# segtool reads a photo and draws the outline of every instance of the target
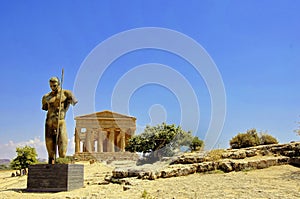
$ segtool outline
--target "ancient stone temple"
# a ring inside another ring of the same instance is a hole
[[[108,152],[112,153],[125,151],[125,147],[129,139],[134,135],[136,128],[136,118],[131,116],[124,115],[110,111],[104,111],[75,117],[76,122],[75,133],[75,154],[83,153],[87,152],[92,153],[103,153]]]

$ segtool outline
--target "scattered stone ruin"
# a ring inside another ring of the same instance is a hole
[[[293,142],[295,143],[265,145],[240,149],[234,149],[222,150],[218,159],[214,159],[204,152],[196,153],[187,153],[175,158],[166,159],[164,164],[154,164],[152,168],[148,165],[144,166],[139,166],[128,168],[117,168],[112,172],[112,176],[108,176],[105,180],[116,183],[124,183],[124,180],[134,177],[141,179],[145,179],[154,180],[158,178],[165,178],[189,175],[189,174],[211,172],[218,170],[225,172],[240,171],[245,171],[255,169],[264,169],[272,166],[290,164],[300,167],[300,142]]]
[[[137,155],[125,151],[125,147],[127,144],[129,139],[134,135],[136,128],[136,118],[131,116],[124,115],[110,111],[106,111],[98,112],[81,116],[75,117],[76,122],[75,133],[75,152],[74,157],[78,160],[91,160],[95,159],[99,161],[103,161],[104,160],[108,161],[124,159],[127,160],[137,160]]]

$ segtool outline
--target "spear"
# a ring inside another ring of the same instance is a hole
[[[59,124],[61,109],[62,93],[63,95],[62,91],[63,93],[63,81],[64,73],[64,69],[62,68],[61,80],[60,87],[61,90],[60,91],[59,108],[58,116],[57,125],[56,137],[55,142],[55,156],[54,163],[56,163],[57,152],[57,148],[58,136],[60,132],[59,131]]]

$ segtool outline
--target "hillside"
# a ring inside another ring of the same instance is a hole
[[[0,159],[0,165],[9,165],[10,161],[9,159]]]

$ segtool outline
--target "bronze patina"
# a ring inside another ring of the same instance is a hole
[[[63,158],[66,156],[68,141],[65,118],[67,112],[70,105],[74,106],[77,102],[76,98],[70,90],[66,90],[62,89],[60,85],[60,81],[58,77],[52,77],[49,81],[50,87],[52,91],[44,95],[42,99],[42,109],[47,111],[45,126],[45,136],[46,146],[48,153],[48,164],[54,164],[56,156],[56,147],[58,147],[58,151],[59,157]]]

